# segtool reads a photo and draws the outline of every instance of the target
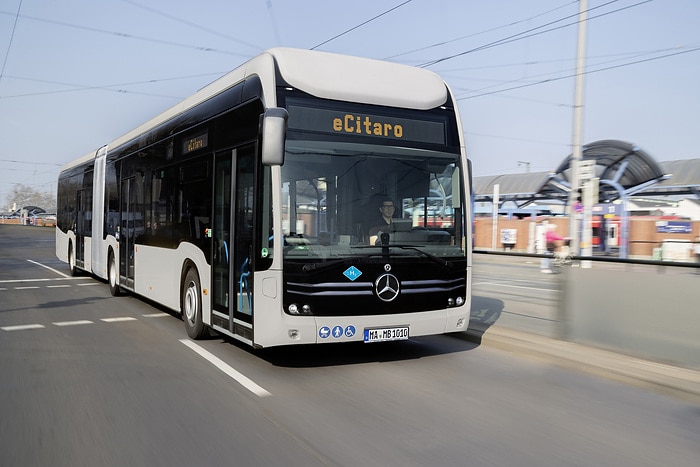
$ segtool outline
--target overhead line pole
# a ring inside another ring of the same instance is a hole
[[[577,57],[575,87],[574,120],[573,130],[572,155],[570,166],[570,174],[571,188],[569,195],[567,212],[569,213],[569,236],[571,240],[571,246],[574,254],[578,254],[580,249],[579,232],[579,224],[574,207],[579,193],[580,183],[579,164],[582,159],[583,110],[584,94],[584,85],[586,42],[587,16],[587,0],[579,0],[578,38],[577,47]]]

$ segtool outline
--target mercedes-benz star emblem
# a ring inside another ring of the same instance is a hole
[[[400,290],[400,285],[398,280],[393,274],[384,274],[379,276],[375,282],[375,290],[377,295],[382,301],[389,302],[393,301],[399,294]]]

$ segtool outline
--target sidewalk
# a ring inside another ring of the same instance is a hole
[[[682,368],[646,360],[576,343],[513,330],[497,326],[483,327],[474,322],[475,326],[463,334],[465,339],[484,346],[509,351],[521,355],[545,360],[556,365],[582,371],[680,398],[695,404],[700,404],[700,371]]]

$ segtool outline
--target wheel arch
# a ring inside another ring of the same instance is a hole
[[[186,277],[189,270],[192,269],[197,275],[200,281],[200,288],[201,286],[201,275],[197,266],[191,259],[188,258],[184,260],[181,268],[179,285],[180,305],[180,313],[182,313],[183,303],[182,291],[185,284]],[[202,293],[200,289],[200,294]]]

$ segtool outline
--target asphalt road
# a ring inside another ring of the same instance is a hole
[[[539,259],[521,256],[504,256],[475,254],[472,290],[473,297],[471,323],[475,326],[479,326],[485,329],[498,321],[500,326],[552,337],[557,335],[558,312],[561,296],[560,285],[563,275],[541,274]]]
[[[132,296],[111,298],[107,285],[88,276],[65,278],[67,267],[55,259],[52,229],[0,225],[0,466],[315,465],[464,465],[525,466],[564,465],[697,466],[700,459],[700,406],[497,349],[477,346],[455,335],[420,338],[398,343],[306,346],[256,351],[218,337],[196,342],[188,340],[181,319]],[[551,305],[547,302],[527,308],[528,297],[521,298],[523,312],[535,316]],[[483,315],[499,312],[495,298],[478,298],[491,310]]]

